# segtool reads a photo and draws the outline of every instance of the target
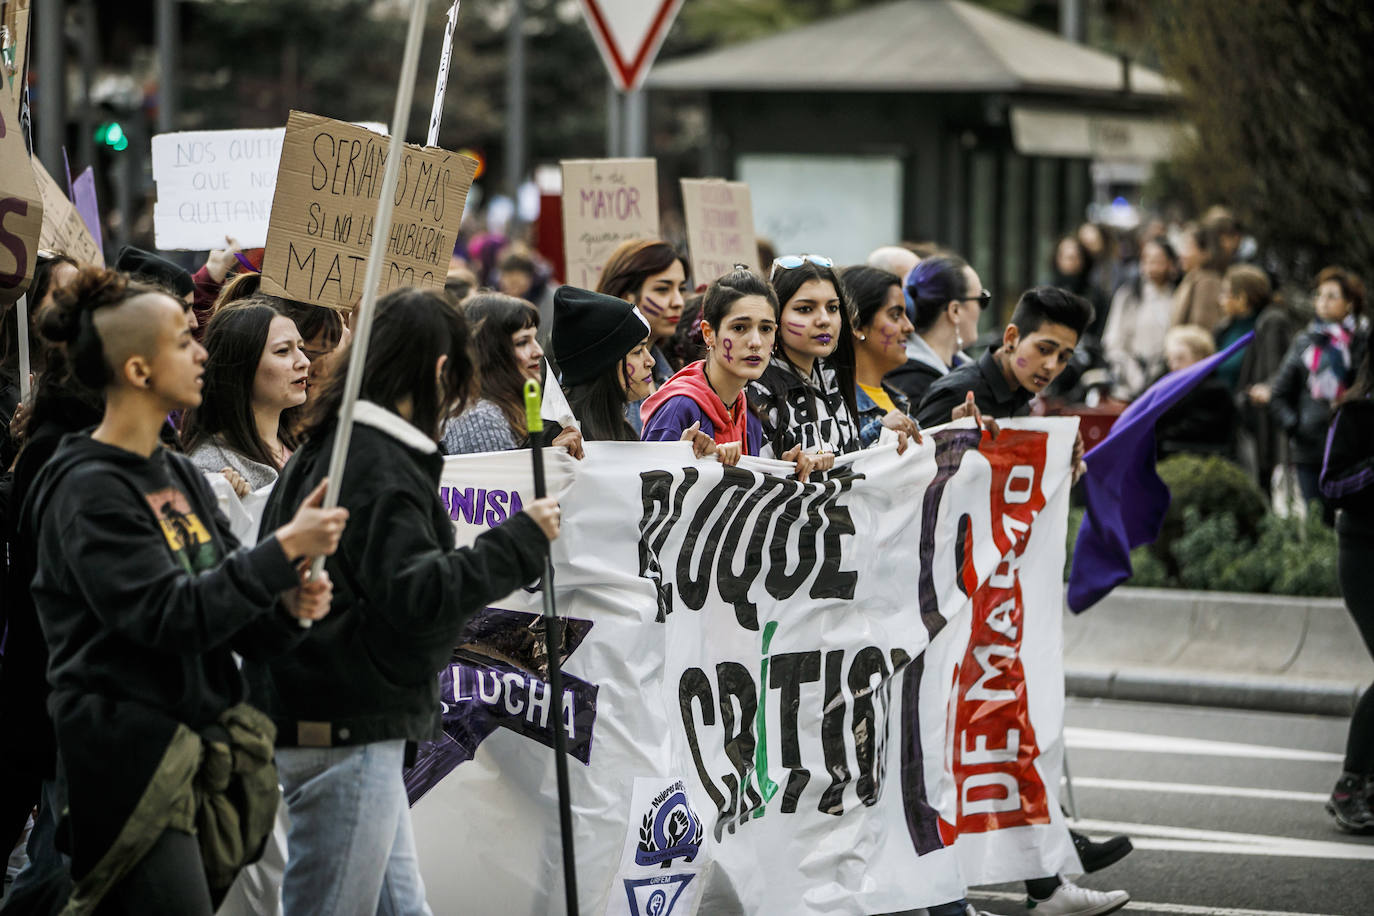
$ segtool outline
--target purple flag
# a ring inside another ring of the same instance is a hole
[[[92,167],[88,166],[71,182],[71,198],[76,209],[93,238],[97,248],[103,249],[103,242],[99,209],[96,193],[96,186]]]
[[[1107,437],[1084,458],[1089,468],[1082,485],[1087,509],[1077,537],[1067,592],[1068,605],[1075,614],[1088,609],[1132,575],[1130,549],[1156,541],[1172,496],[1156,471],[1155,425],[1160,416],[1197,385],[1223,361],[1250,343],[1253,331],[1216,354],[1188,368],[1165,376],[1129,405],[1113,425]]]

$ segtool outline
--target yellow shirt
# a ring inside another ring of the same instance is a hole
[[[884,389],[880,387],[871,387],[860,383],[858,387],[862,389],[868,396],[876,404],[886,412],[890,412],[897,409],[894,403]]]

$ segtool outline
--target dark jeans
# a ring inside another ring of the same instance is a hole
[[[25,848],[30,863],[19,873],[0,907],[0,914],[19,913],[36,914],[58,912],[70,893],[72,884],[68,871],[68,858],[56,849],[54,843],[57,816],[56,812],[57,796],[55,783],[49,779],[41,783],[41,795],[34,823]]]
[[[197,839],[190,834],[170,829],[164,831],[149,851],[110,892],[96,909],[96,916],[213,916],[215,909],[207,883]]]
[[[1325,500],[1319,486],[1320,465],[1296,464],[1295,469],[1301,497],[1305,505],[1309,506],[1313,501],[1317,502],[1324,522],[1329,526],[1334,525],[1334,508],[1328,505]]]
[[[1370,653],[1374,656],[1374,538],[1364,537],[1342,532],[1339,537],[1338,572],[1342,595]],[[1345,771],[1374,775],[1374,687],[1365,690],[1352,717],[1347,743]]]

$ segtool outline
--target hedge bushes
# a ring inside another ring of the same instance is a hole
[[[1159,463],[1159,474],[1172,491],[1173,499],[1158,542],[1132,551],[1133,575],[1127,585],[1309,596],[1338,596],[1335,533],[1320,522],[1320,513],[1309,512],[1306,520],[1280,517],[1269,512],[1261,492],[1241,469],[1222,458],[1179,455]],[[1074,509],[1069,520],[1069,560],[1082,516],[1082,509]]]

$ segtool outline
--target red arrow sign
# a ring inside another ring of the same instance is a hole
[[[581,0],[583,11],[611,77],[621,91],[631,91],[640,87],[666,35],[684,0]]]

